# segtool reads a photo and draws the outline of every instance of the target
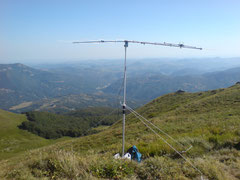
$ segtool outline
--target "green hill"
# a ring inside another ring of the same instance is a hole
[[[121,150],[121,121],[117,122],[109,128],[97,134],[57,143],[49,147],[29,152],[23,156],[19,156],[9,161],[2,161],[0,168],[0,176],[11,179],[15,178],[30,179],[40,178],[53,179],[92,179],[96,178],[119,179],[196,179],[200,179],[200,174],[181,158],[160,139],[156,136],[143,124],[131,114],[127,116],[126,125],[126,149],[133,145],[137,146],[139,150],[143,155],[143,162],[139,164],[131,161],[117,160],[113,160],[113,155]],[[240,106],[240,85],[237,84],[229,88],[196,93],[178,92],[165,95],[154,100],[137,110],[141,114],[169,134],[182,145],[176,143],[159,132],[159,134],[170,142],[175,147],[181,151],[186,150],[190,145],[194,146],[188,152],[183,154],[202,172],[204,177],[208,179],[240,179]]]
[[[56,141],[51,140],[47,140],[24,130],[19,129],[17,126],[21,124],[23,121],[27,121],[27,119],[25,115],[21,114],[16,114],[9,112],[1,110],[0,111],[0,160],[2,159],[6,159],[24,151],[32,149],[36,149],[36,148],[51,144]]]

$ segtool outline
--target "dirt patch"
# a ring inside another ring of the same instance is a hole
[[[18,105],[14,106],[13,106],[10,108],[8,109],[12,110],[16,110],[24,108],[29,106],[32,105],[32,102],[24,102]]]

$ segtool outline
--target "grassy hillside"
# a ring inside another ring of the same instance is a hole
[[[16,114],[9,112],[1,110],[0,111],[0,160],[2,159],[6,159],[24,151],[37,148],[40,147],[54,143],[55,141],[51,140],[47,140],[45,139],[28,132],[24,130],[19,129],[17,126],[21,124],[23,121],[27,121],[27,119],[25,115],[20,114]]]
[[[181,158],[178,155],[131,114],[127,116],[126,127],[126,149],[135,144],[143,155],[143,162],[139,164],[129,161],[117,160],[113,160],[112,156],[121,150],[121,121],[117,122],[111,127],[97,134],[92,135],[58,143],[50,147],[38,150],[34,150],[24,155],[11,160],[11,162],[6,161],[2,161],[0,167],[0,177],[33,179],[37,178],[56,179],[92,179],[97,178],[120,179],[126,178],[131,179],[200,179],[200,174]],[[179,150],[186,150],[190,144],[194,147],[183,155],[187,155],[194,165],[201,170],[205,178],[210,179],[240,179],[240,94],[240,85],[238,84],[229,88],[210,91],[205,92],[191,93],[182,92],[178,93],[172,93],[158,98],[137,110],[141,114],[169,134],[182,145],[178,144],[159,133],[164,137]]]

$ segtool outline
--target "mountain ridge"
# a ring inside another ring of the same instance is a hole
[[[21,112],[26,110],[35,110],[45,106],[51,109],[59,104],[67,110],[73,108],[77,103],[70,104],[66,101],[61,102],[61,98],[66,100],[65,96],[69,96],[69,101],[75,95],[80,94],[95,97],[94,93],[103,93],[107,96],[115,96],[121,86],[122,81],[121,76],[120,63],[107,62],[106,68],[101,62],[96,63],[87,62],[74,66],[72,65],[68,67],[63,65],[55,68],[46,68],[36,69],[20,64],[8,64],[0,65],[0,96],[1,104],[0,108],[7,110],[11,110],[15,112]],[[204,70],[196,74],[197,70],[192,68],[192,65],[184,65],[177,67],[172,67],[170,62],[161,67],[161,63],[154,65],[155,60],[149,64],[142,61],[134,61],[130,63],[128,72],[127,95],[131,101],[135,101],[140,105],[149,101],[161,95],[176,91],[180,89],[186,91],[193,92],[226,87],[232,85],[237,82],[240,78],[239,68],[234,68],[222,71],[208,73]],[[172,68],[172,73],[166,75],[164,68]],[[110,97],[109,105],[113,103]],[[59,102],[54,102],[56,98]],[[46,104],[52,104],[52,107],[48,105]],[[218,62],[217,58],[214,62]],[[177,62],[181,65],[181,61]]]
[[[174,92],[178,90],[183,90],[188,92],[192,92],[212,90],[219,88],[225,88],[230,86],[234,84],[240,80],[240,66],[235,68],[230,69],[223,71],[219,71],[215,72],[207,73],[200,75],[173,76],[159,75],[152,75],[141,77],[143,76],[137,77],[132,77],[128,78],[127,95],[133,98],[142,100],[146,102],[153,99],[170,92]],[[103,92],[108,93],[112,93],[116,92],[117,84],[119,83],[114,83],[104,89],[103,88]]]

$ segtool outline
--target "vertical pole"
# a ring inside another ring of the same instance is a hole
[[[125,124],[126,108],[126,56],[128,44],[128,41],[125,41],[124,48],[125,46],[125,54],[124,69],[124,87],[123,102],[122,106],[123,110],[123,115],[122,130],[122,157],[124,156],[125,144]]]

